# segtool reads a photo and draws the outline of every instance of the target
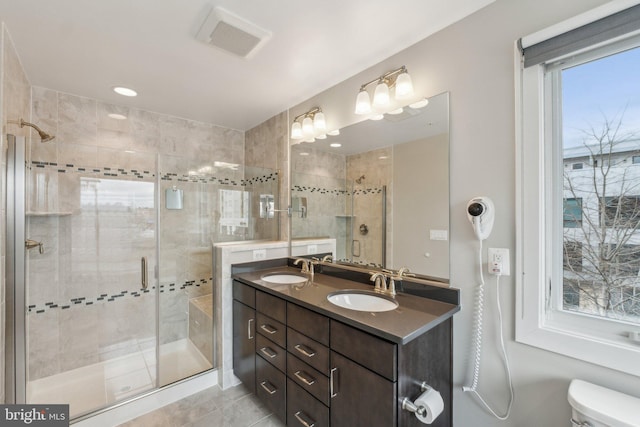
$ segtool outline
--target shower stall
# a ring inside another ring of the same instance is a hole
[[[210,160],[204,165],[182,156],[100,148],[96,163],[44,161],[33,161],[26,138],[8,135],[7,188],[7,340],[6,399],[17,403],[69,403],[71,418],[81,417],[217,367],[215,344],[214,304],[216,287],[212,277],[211,242],[268,238],[277,235],[277,221],[261,221],[257,216],[260,194],[278,194],[278,173],[272,170],[252,169],[236,164]]]

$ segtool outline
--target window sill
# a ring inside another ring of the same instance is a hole
[[[618,342],[596,337],[592,335],[582,334],[578,331],[570,330],[559,325],[547,324],[534,328],[526,328],[521,322],[517,322],[516,329],[516,341],[525,344],[573,358],[640,377],[640,365],[638,361],[640,357],[640,346],[630,342]]]

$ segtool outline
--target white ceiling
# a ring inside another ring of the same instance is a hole
[[[242,130],[246,130],[396,53],[485,6],[495,0],[323,0],[317,1],[279,0],[0,0],[0,18],[8,28],[31,84],[70,93]],[[212,5],[220,6],[272,32],[272,38],[250,59],[237,57],[198,41],[195,35]],[[115,95],[110,89],[117,84],[137,89],[139,97],[131,99]]]

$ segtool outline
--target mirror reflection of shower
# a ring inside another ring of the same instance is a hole
[[[34,124],[27,122],[26,122],[21,118],[18,120],[9,120],[8,122],[13,124],[17,124],[22,128],[25,126],[31,127],[37,131],[41,139],[41,143],[52,141],[55,137],[55,135],[50,134],[44,131]]]

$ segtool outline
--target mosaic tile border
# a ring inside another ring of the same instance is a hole
[[[62,165],[55,162],[51,162],[31,161],[31,164],[26,166],[30,169],[33,168],[47,169],[55,171],[59,173],[79,173],[100,174],[106,177],[134,177],[140,179],[154,179],[156,174],[147,170],[118,168],[112,167],[85,167],[72,164],[66,164]],[[247,179],[243,178],[242,179],[220,178],[214,176],[181,174],[168,172],[159,174],[161,181],[172,181],[198,183],[211,183],[219,185],[232,186],[240,186],[244,187],[258,184],[274,182],[278,180],[278,172],[272,172],[272,173]]]
[[[90,306],[95,304],[113,302],[117,301],[124,298],[136,298],[155,290],[157,286],[154,286],[149,289],[139,289],[131,292],[126,290],[116,294],[101,294],[95,297],[77,297],[64,302],[50,302],[40,305],[27,305],[28,313],[37,314],[41,314],[54,309],[64,310],[79,306]],[[190,280],[178,285],[174,283],[170,283],[166,285],[160,284],[160,293],[171,292],[178,290],[183,290],[191,286],[200,287],[208,284],[212,284],[212,278],[207,279]]]
[[[347,190],[339,189],[330,189],[319,187],[313,187],[294,185],[291,190],[293,191],[324,194],[339,195],[362,195],[381,194],[384,190],[381,188],[375,188],[359,189],[351,191]]]

